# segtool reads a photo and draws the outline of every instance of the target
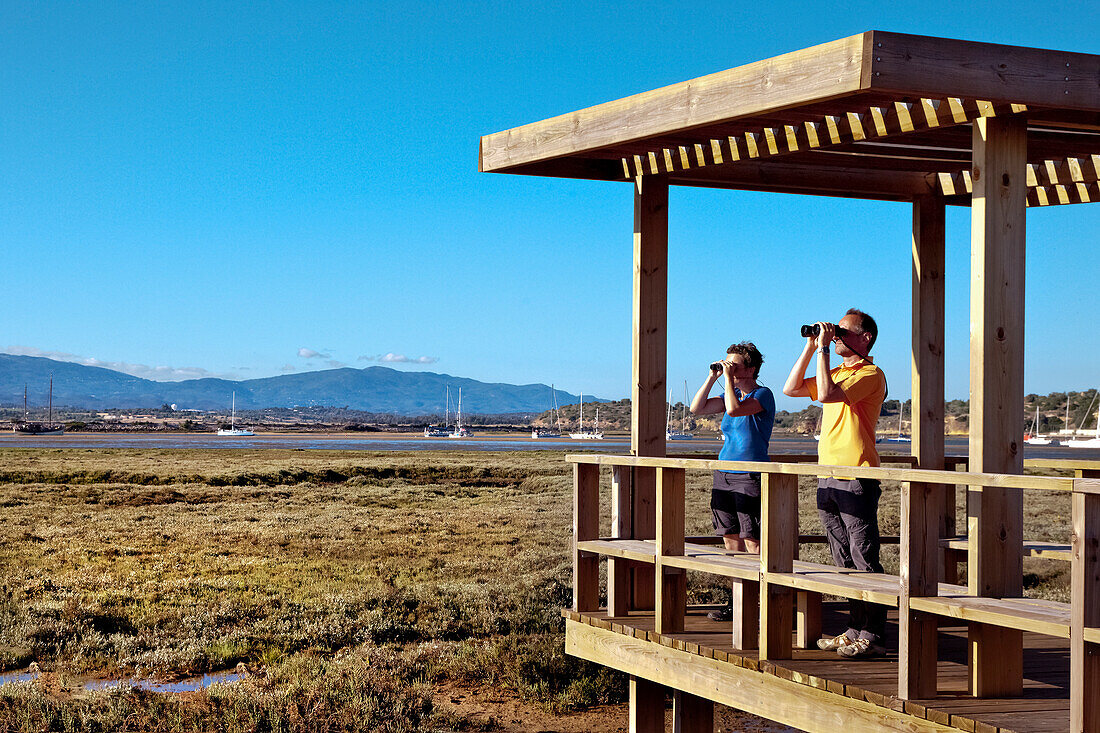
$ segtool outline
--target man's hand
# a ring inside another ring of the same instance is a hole
[[[835,325],[825,322],[818,322],[816,325],[821,329],[816,341],[816,348],[820,350],[829,350],[835,336]]]

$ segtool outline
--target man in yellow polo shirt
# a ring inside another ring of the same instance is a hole
[[[872,361],[869,353],[877,338],[878,330],[874,319],[859,310],[850,309],[837,325],[824,322],[817,323],[818,335],[810,335],[784,386],[784,393],[791,397],[806,396],[822,402],[823,408],[819,453],[819,464],[843,466],[879,466],[879,460],[875,444],[876,428],[886,390],[886,376]],[[881,573],[879,532],[877,512],[881,492],[878,480],[835,478],[818,479],[817,505],[834,562],[837,566]],[[886,653],[883,644],[886,621],[886,607],[853,599],[849,601],[850,627],[842,635],[818,640],[818,647],[851,658],[871,657]],[[843,359],[841,366],[830,369],[830,346],[834,342],[836,355]],[[804,373],[816,354],[815,377],[806,378]]]

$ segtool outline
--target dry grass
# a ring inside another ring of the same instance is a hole
[[[5,569],[0,597],[0,669],[24,668],[33,659],[49,672],[71,675],[178,677],[231,667],[240,661],[269,668],[267,680],[178,697],[127,691],[78,695],[44,684],[0,687],[0,730],[355,730],[450,730],[467,725],[432,708],[428,686],[443,679],[498,685],[559,710],[623,699],[623,678],[563,655],[559,608],[570,604],[571,468],[559,452],[381,453],[313,451],[46,450],[5,450],[0,480],[0,562]],[[1027,537],[1065,541],[1068,536],[1068,497],[1029,494]],[[710,534],[709,474],[688,474],[688,533]],[[1035,594],[1064,597],[1063,566],[1030,563],[1028,580]],[[692,573],[689,589],[693,603],[727,598],[727,585],[719,579]],[[898,488],[886,486],[880,514],[884,533],[898,532]],[[813,502],[814,482],[807,479],[800,485],[803,532],[820,531]],[[803,558],[828,561],[821,546],[803,549]],[[896,549],[885,551],[887,570],[897,571]]]

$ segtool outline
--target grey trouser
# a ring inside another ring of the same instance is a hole
[[[881,490],[878,480],[825,478],[818,481],[817,504],[820,518],[825,530],[834,564],[840,567],[880,573],[884,571],[879,559],[880,539],[877,512]],[[886,607],[851,598],[849,602],[850,614],[850,627],[846,633],[852,638],[865,638],[880,643],[885,632]]]

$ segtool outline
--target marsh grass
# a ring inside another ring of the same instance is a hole
[[[563,654],[561,607],[571,604],[572,471],[560,452],[380,453],[277,450],[16,450],[5,450],[0,493],[4,519],[0,537],[0,669],[18,669],[36,660],[49,674],[37,683],[0,686],[0,730],[452,730],[474,725],[433,708],[430,687],[448,681],[493,686],[561,711],[624,699],[625,678]],[[76,676],[178,678],[232,667],[240,662],[268,670],[265,677],[181,696],[124,689],[78,695],[55,679]],[[1068,538],[1068,498],[1029,492],[1026,537],[1064,541]],[[709,475],[688,473],[688,534],[710,534]],[[1065,593],[1065,569],[1060,563],[1028,563],[1029,593],[1058,598]],[[729,597],[728,585],[717,577],[689,575],[690,602],[720,602]],[[819,532],[812,479],[800,481],[802,531]],[[880,515],[884,534],[898,531],[898,486],[886,485]],[[824,546],[803,547],[802,558],[829,562]],[[886,570],[897,572],[897,548],[886,549]]]

